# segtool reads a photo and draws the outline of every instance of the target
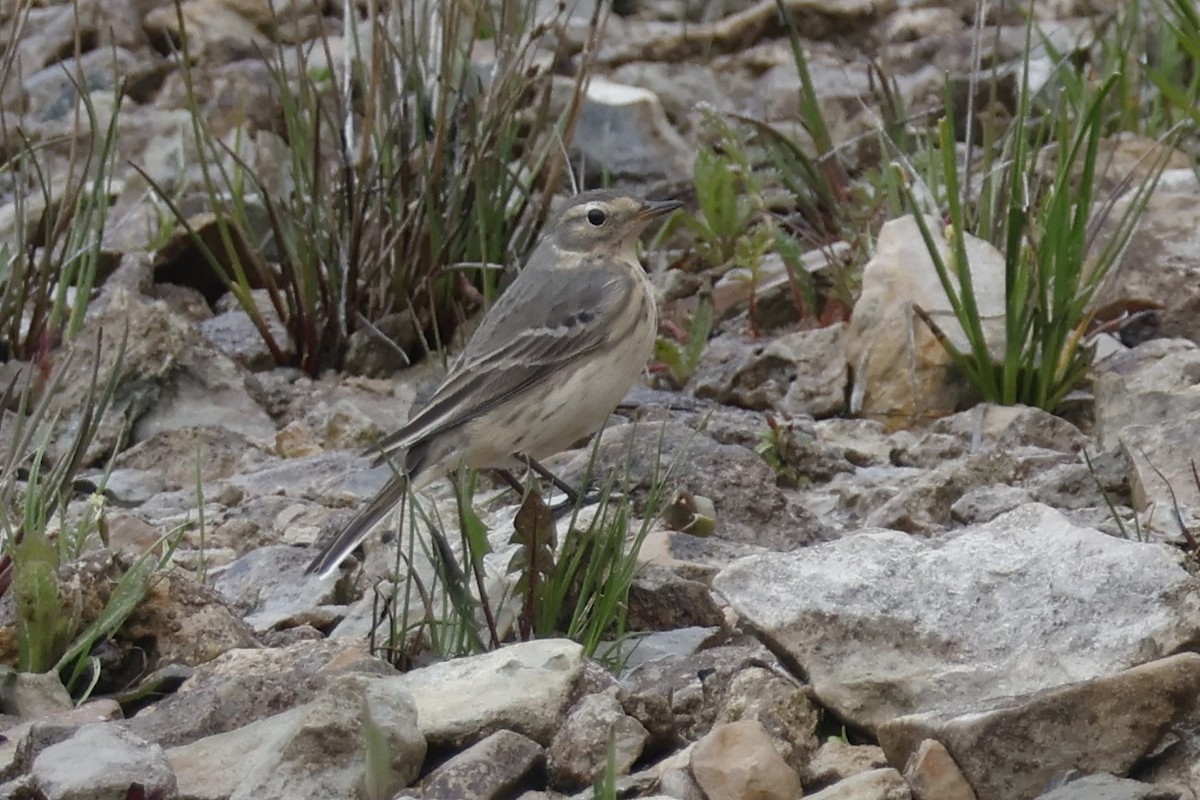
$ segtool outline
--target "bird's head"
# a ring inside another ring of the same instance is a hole
[[[650,221],[682,206],[678,201],[645,201],[619,192],[601,190],[582,193],[572,198],[558,219],[552,232],[553,242],[561,251],[591,254],[621,254],[633,252],[639,234]]]

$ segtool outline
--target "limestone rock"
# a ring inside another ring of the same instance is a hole
[[[627,774],[632,766],[641,756],[650,736],[640,722],[625,713],[617,700],[605,694],[594,694],[583,697],[571,710],[562,726],[555,735],[548,752],[547,763],[551,785],[562,790],[575,790],[590,786],[606,769],[609,745],[611,741],[617,775]]]
[[[852,411],[877,419],[892,427],[902,427],[918,419],[949,414],[972,396],[943,347],[911,310],[914,303],[925,310],[959,349],[967,348],[966,336],[954,317],[915,219],[909,216],[886,222],[879,233],[873,258],[863,269],[861,292],[845,335],[846,355],[854,375]],[[967,234],[966,247],[977,305],[992,349],[1003,346],[1005,273],[1004,257],[989,244]],[[949,246],[941,236],[940,222],[927,220],[945,263],[951,263]]]
[[[542,744],[548,744],[561,725],[571,697],[583,670],[582,648],[573,641],[547,639],[510,645],[489,653],[447,661],[411,671],[399,677],[400,684],[412,694],[418,713],[421,730],[432,744],[447,745],[476,740],[502,728],[516,731]]]
[[[30,769],[32,781],[43,796],[57,800],[126,800],[133,785],[140,785],[146,794],[170,800],[179,796],[175,776],[160,745],[148,743],[112,724],[84,725],[63,741],[46,748],[35,758]]]
[[[1184,653],[1084,682],[1049,689],[1028,697],[1003,699],[966,711],[933,712],[894,719],[879,728],[880,742],[892,763],[905,763],[926,738],[942,742],[981,800],[1022,800],[1035,797],[1056,777],[1071,770],[1124,774],[1157,744],[1168,731],[1191,711],[1200,690],[1200,654]],[[1105,719],[1104,726],[1080,726],[1080,719]]]
[[[343,800],[361,792],[366,760],[364,728],[368,714],[383,737],[390,757],[388,787],[392,793],[408,785],[418,775],[426,752],[426,743],[418,728],[416,709],[399,676],[381,678],[347,674],[336,679],[308,703],[227,732],[168,750],[167,755],[178,777],[181,793],[191,797],[227,797],[233,800],[253,800],[266,797],[302,797],[314,800]]]
[[[777,752],[774,740],[757,721],[748,720],[717,725],[692,750],[691,765],[692,773],[709,800],[744,800],[749,797],[758,800],[797,800],[801,795],[801,786],[799,777]]]
[[[724,569],[713,586],[779,652],[785,652],[806,672],[819,699],[848,722],[874,730],[889,719],[906,714],[969,707],[998,698],[1027,693],[1102,676],[1175,652],[1197,636],[1200,585],[1182,569],[1178,555],[1164,546],[1117,539],[1092,529],[1079,527],[1048,507],[1031,503],[943,541],[925,541],[891,531],[861,533],[795,553],[747,557]]]

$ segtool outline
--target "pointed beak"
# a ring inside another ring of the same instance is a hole
[[[683,203],[675,200],[664,200],[662,201],[643,201],[642,206],[637,215],[641,220],[649,220],[663,216],[679,208],[683,207]]]

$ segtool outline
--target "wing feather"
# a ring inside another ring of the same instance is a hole
[[[564,270],[541,275],[523,299],[513,295],[518,286],[515,282],[493,309],[500,321],[489,323],[493,313],[489,313],[455,365],[426,406],[405,425],[381,441],[380,446],[388,455],[407,448],[416,442],[466,424],[579,361],[605,344],[616,318],[625,309],[634,287],[633,278],[616,264],[606,272],[607,282],[596,281],[591,287],[571,287],[572,276]],[[583,323],[579,315],[582,310],[590,321]],[[513,302],[504,305],[503,300],[513,296]]]

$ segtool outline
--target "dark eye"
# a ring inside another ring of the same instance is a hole
[[[586,217],[589,223],[597,227],[601,226],[605,223],[607,218],[605,213],[599,209],[593,208],[588,212]]]

